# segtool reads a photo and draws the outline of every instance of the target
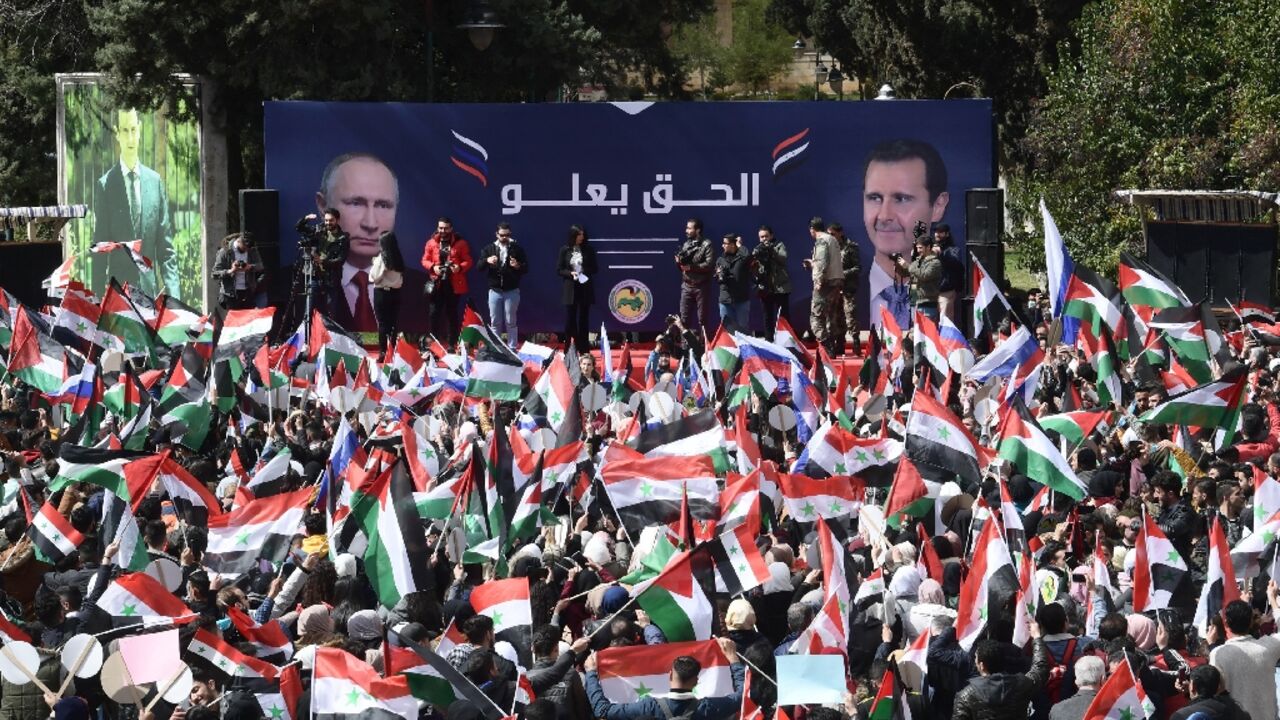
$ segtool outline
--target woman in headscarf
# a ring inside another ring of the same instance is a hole
[[[776,561],[767,565],[770,577],[750,599],[757,621],[756,629],[766,637],[776,647],[788,633],[786,615],[792,601],[794,589],[789,568],[785,563]]]
[[[727,637],[735,642],[738,648],[745,649],[766,636],[756,629],[756,613],[750,602],[742,598],[737,598],[730,603],[725,613],[724,622]]]
[[[900,566],[894,573],[889,585],[888,591],[893,596],[896,607],[896,614],[901,617],[907,615],[916,603],[918,589],[922,581],[922,577],[914,564]]]
[[[1134,613],[1127,616],[1128,635],[1142,652],[1149,653],[1156,649],[1156,635],[1157,627],[1155,622],[1144,615]]]
[[[919,634],[927,632],[936,616],[946,616],[954,619],[957,615],[956,611],[946,607],[946,599],[940,583],[930,578],[922,580],[917,590],[917,602],[911,609],[904,624],[904,630],[909,640],[914,640]]]
[[[305,607],[298,616],[294,659],[301,661],[304,668],[309,669],[313,667],[315,650],[317,646],[323,646],[338,638],[333,632],[333,625],[329,610],[325,605],[317,604]]]

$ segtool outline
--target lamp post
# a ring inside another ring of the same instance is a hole
[[[822,83],[828,81],[829,73],[827,68],[823,63],[821,58],[822,54],[821,48],[815,48],[814,63],[815,61],[815,71],[814,100],[820,99],[820,87]],[[802,38],[797,37],[792,46],[793,52],[798,60],[802,58],[807,46]],[[843,78],[841,75],[840,79],[842,82]]]
[[[843,88],[845,77],[838,67],[833,67],[828,74],[828,83],[833,92],[837,94],[839,100],[843,101]]]
[[[479,51],[484,51],[491,44],[496,30],[505,28],[505,24],[499,22],[496,12],[492,8],[487,0],[472,0],[469,4],[464,22],[456,26],[458,30],[466,30],[473,46]]]

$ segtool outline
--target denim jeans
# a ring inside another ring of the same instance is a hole
[[[515,349],[517,341],[517,315],[520,298],[520,289],[504,290],[489,289],[488,294],[488,301],[490,316],[490,322],[494,332],[500,334],[505,330],[507,334],[507,344]]]
[[[749,300],[736,303],[719,303],[720,319],[725,326],[726,330],[747,333],[749,324],[750,306]]]

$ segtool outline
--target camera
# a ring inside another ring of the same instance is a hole
[[[890,254],[891,258],[895,263],[903,259],[903,254],[896,252]]]
[[[679,317],[674,314],[668,314],[665,319],[668,327],[676,325],[679,321]]]
[[[439,263],[442,267],[437,280],[444,281],[448,280],[451,271],[449,266],[451,250],[451,246],[441,244],[439,250]]]
[[[691,264],[692,258],[692,253],[683,247],[675,253],[676,262],[682,265],[687,265]]]
[[[913,229],[913,238],[917,240],[927,235],[928,231],[928,225],[923,221],[917,221]]]

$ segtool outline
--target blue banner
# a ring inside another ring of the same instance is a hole
[[[807,226],[811,216],[842,224],[861,246],[863,279],[858,308],[865,324],[870,309],[867,291],[894,251],[910,254],[911,221],[948,222],[958,245],[964,248],[964,191],[995,184],[992,107],[989,100],[870,102],[632,103],[500,105],[458,105],[271,102],[265,108],[266,185],[280,191],[281,260],[291,266],[296,254],[296,220],[327,205],[338,208],[353,245],[345,268],[333,278],[348,285],[332,292],[336,319],[358,316],[356,274],[377,253],[377,235],[393,229],[409,269],[402,301],[403,330],[425,330],[423,250],[441,215],[451,219],[456,233],[467,240],[474,261],[495,238],[497,224],[508,222],[530,265],[520,282],[520,333],[565,329],[565,281],[556,270],[571,225],[583,225],[599,258],[590,326],[620,331],[662,329],[666,315],[677,311],[681,280],[674,259],[689,218],[699,218],[718,257],[723,233],[738,233],[752,249],[760,225],[769,225],[788,249],[793,325],[806,328],[812,282],[801,262],[813,249]],[[487,320],[487,275],[476,266],[467,276],[469,300]],[[871,176],[866,163],[873,151],[893,161],[883,167],[904,171]],[[934,162],[911,156],[920,146],[936,150]],[[759,299],[753,298],[753,327],[761,327]]]

